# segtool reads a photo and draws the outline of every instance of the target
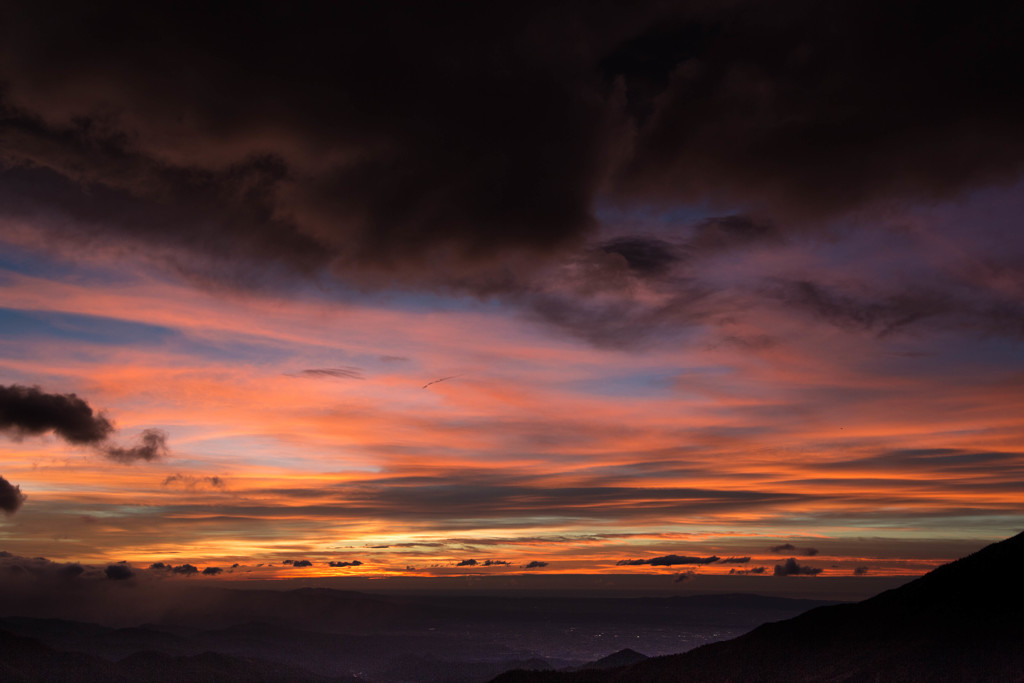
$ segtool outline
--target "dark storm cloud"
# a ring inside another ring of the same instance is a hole
[[[215,576],[220,574],[224,571],[222,568],[214,566],[210,566],[203,569],[201,573],[207,576]]]
[[[123,563],[107,565],[104,571],[106,578],[113,580],[126,580],[131,578],[134,576],[134,572],[130,565]]]
[[[333,561],[329,562],[329,566],[338,568],[343,567],[355,567],[360,566],[364,563],[358,560],[354,560],[350,561]]]
[[[542,568],[548,566],[549,562],[540,561],[531,561],[525,565],[525,569],[529,569]]]
[[[781,565],[777,564],[774,568],[774,576],[781,576],[806,575],[813,576],[822,572],[822,569],[798,564],[795,558],[789,558]]]
[[[691,556],[667,555],[648,559],[628,560],[620,560],[616,564],[620,566],[637,565],[666,566],[670,566],[680,564],[710,564],[720,560],[717,556],[712,556],[704,558]]]
[[[974,9],[966,21],[961,7],[925,3],[843,2],[818,3],[806,0],[776,4],[721,3],[721,7],[662,21],[623,44],[607,60],[609,76],[623,78],[632,109],[649,115],[636,140],[636,152],[621,175],[626,184],[645,194],[659,187],[666,197],[690,196],[745,201],[793,213],[820,214],[844,210],[876,200],[912,197],[941,198],[979,183],[1011,178],[1020,171],[1024,139],[1016,122],[1024,111],[1024,97],[1009,85],[1024,76],[1020,31],[1024,15],[1019,7],[991,5]]]
[[[26,436],[36,436],[51,431],[71,444],[99,444],[110,436],[114,429],[109,420],[100,413],[96,413],[88,403],[74,394],[59,394],[43,392],[38,386],[0,385],[0,429],[17,437]]]
[[[19,485],[13,485],[5,478],[0,475],[0,509],[7,515],[11,515],[18,511],[26,499],[26,495],[22,493]]]
[[[597,74],[586,74],[590,39],[580,34],[582,50],[566,50],[559,12],[548,18],[513,6],[463,6],[454,14],[416,3],[399,6],[322,6],[316,11],[267,7],[240,14],[175,3],[84,8],[70,3],[59,11],[6,10],[0,62],[8,105],[4,157],[17,174],[30,166],[43,174],[15,210],[55,198],[57,210],[123,237],[135,233],[145,242],[278,262],[305,273],[328,264],[343,270],[431,264],[431,259],[447,252],[455,262],[519,248],[542,250],[574,240],[591,223],[591,197],[607,166],[609,136],[616,117]],[[96,199],[77,194],[78,182],[88,186]],[[147,215],[146,207],[164,205],[164,215]]]
[[[19,3],[5,5],[0,23],[0,107],[0,205],[4,214],[63,238],[62,246],[119,240],[191,272],[253,284],[288,273],[311,275],[327,272],[372,283],[437,281],[480,290],[517,283],[516,266],[579,243],[593,224],[597,199],[716,203],[754,212],[823,216],[886,200],[946,197],[1019,174],[1024,153],[1024,95],[1017,86],[1024,79],[1023,10],[1012,2],[963,8],[918,2],[778,2],[632,3],[625,5],[498,3],[441,8],[423,3],[252,7],[242,14],[185,3]],[[696,238],[708,248],[771,237],[771,222],[715,219]],[[604,246],[637,273],[659,273],[675,256],[654,241],[619,241]]]
[[[141,460],[148,462],[165,457],[169,451],[166,443],[167,435],[163,431],[155,429],[145,429],[139,438],[140,443],[133,447],[105,446],[102,451],[106,457],[116,462],[128,464]]]

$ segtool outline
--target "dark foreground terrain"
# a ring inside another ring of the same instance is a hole
[[[484,682],[510,669],[573,669],[586,666],[615,667],[653,655],[684,651],[703,644],[739,635],[762,623],[794,616],[824,602],[748,595],[720,595],[648,598],[576,597],[413,596],[375,595],[326,589],[283,591],[197,588],[174,601],[154,619],[124,627],[87,623],[76,617],[94,610],[88,593],[62,592],[62,601],[78,597],[80,604],[69,604],[63,613],[77,618],[43,618],[27,615],[10,601],[0,607],[9,613],[0,619],[0,681],[277,681]],[[142,589],[125,588],[109,594],[131,597]]]
[[[658,657],[611,669],[570,672],[511,671],[497,678],[494,683],[588,683],[684,681],[850,681],[1024,681],[1024,533],[938,568],[917,580],[859,603],[819,607],[789,620],[766,624],[734,640],[706,645],[683,654]]]

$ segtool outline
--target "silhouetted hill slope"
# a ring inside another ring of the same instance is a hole
[[[631,665],[649,658],[647,656],[629,648],[625,648],[593,662],[577,667],[578,670],[595,669],[611,669]]]
[[[552,682],[583,683],[681,681],[1024,681],[1024,533],[934,570],[917,580],[857,604],[820,607],[786,621],[766,624],[739,638],[700,647],[687,653],[655,658],[615,670],[565,673],[516,671],[500,675],[494,683]]]

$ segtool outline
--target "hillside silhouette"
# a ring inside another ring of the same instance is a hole
[[[604,671],[552,672],[510,671],[495,679],[493,683],[589,683],[683,681],[825,681],[834,682],[879,681],[1024,681],[1024,532],[941,567],[905,585],[859,603],[819,607],[789,620],[765,624],[736,639],[706,645],[682,654],[653,658],[628,666]]]

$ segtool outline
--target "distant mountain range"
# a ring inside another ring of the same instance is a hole
[[[512,670],[496,678],[493,683],[609,683],[806,681],[811,682],[916,681],[1024,681],[1024,534],[1019,534],[933,571],[905,585],[859,603],[819,607],[789,620],[765,624],[736,639],[705,645],[685,653],[652,658],[612,669],[588,669],[570,672]]]
[[[563,669],[623,666],[645,657],[621,646],[629,644],[658,655],[741,634],[764,622],[794,616],[823,602],[751,595],[711,595],[656,598],[403,595],[382,596],[324,589],[282,591],[205,588],[186,593],[155,622],[118,627],[62,618],[40,618],[24,605],[17,609],[0,600],[0,621],[0,681],[293,681],[353,680],[393,683],[482,683],[509,669]],[[87,603],[79,603],[73,614],[88,614]],[[130,588],[118,592],[124,599],[139,595]],[[620,652],[601,657],[616,646]]]

